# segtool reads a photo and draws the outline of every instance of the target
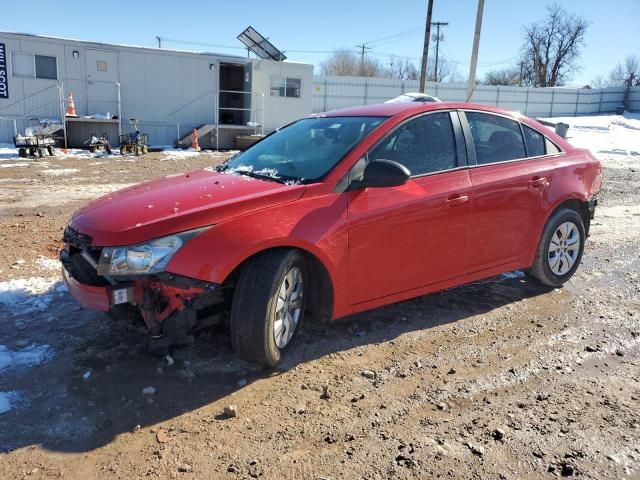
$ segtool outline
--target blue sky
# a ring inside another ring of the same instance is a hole
[[[426,0],[334,0],[306,1],[302,0],[178,2],[174,0],[136,1],[116,0],[88,5],[87,1],[73,0],[61,2],[34,0],[23,2],[7,0],[0,22],[0,30],[23,32],[88,40],[151,46],[156,45],[156,36],[188,42],[235,47],[241,46],[236,37],[246,26],[251,25],[266,36],[279,48],[286,51],[290,60],[317,64],[328,55],[325,51],[371,42],[371,54],[385,62],[390,54],[415,58],[417,65],[421,54]],[[584,16],[590,23],[582,56],[583,69],[575,77],[571,84],[584,85],[599,74],[605,76],[627,54],[640,54],[640,43],[637,37],[640,14],[640,0],[562,0],[562,5],[569,11]],[[544,16],[546,6],[552,1],[486,0],[479,58],[479,75],[488,70],[509,65],[520,51],[522,26]],[[476,12],[476,0],[434,0],[433,21],[448,21],[441,53],[456,64],[460,74],[467,76]],[[176,49],[203,50],[242,54],[242,50],[176,42],[165,39],[163,46]],[[409,31],[406,36],[377,42],[372,41]]]

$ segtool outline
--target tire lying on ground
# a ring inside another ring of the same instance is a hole
[[[241,270],[232,300],[230,320],[230,333],[233,350],[237,355],[246,360],[267,367],[274,367],[281,362],[284,352],[290,347],[299,331],[305,309],[305,291],[308,287],[308,271],[305,259],[300,251],[289,249],[275,249],[258,255],[248,260]]]
[[[551,215],[544,228],[537,248],[535,260],[529,273],[543,284],[552,287],[560,286],[570,279],[578,268],[582,257],[586,236],[584,223],[580,214],[574,210],[567,208],[560,208]]]

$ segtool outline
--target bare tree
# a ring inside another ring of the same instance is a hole
[[[486,73],[483,83],[489,85],[497,85],[518,86],[522,84],[519,67],[515,67],[511,67],[490,71]]]
[[[597,75],[596,77],[591,80],[590,85],[591,88],[596,88],[598,89],[603,88],[609,86],[609,82],[601,75]]]
[[[429,58],[427,68],[427,81],[434,82],[455,82],[463,80],[456,65],[441,55],[438,61],[438,65],[437,80],[435,76],[435,61],[431,55]]]
[[[406,58],[393,56],[390,59],[388,64],[382,73],[383,77],[407,80],[419,80],[419,72],[415,64]]]
[[[382,76],[383,69],[379,61],[366,56],[363,59],[352,51],[346,48],[342,48],[337,50],[328,58],[320,63],[319,70],[321,75],[336,76],[360,76],[369,77]]]
[[[640,85],[640,58],[634,55],[628,55],[623,62],[619,62],[609,75],[609,85],[636,86]]]
[[[547,8],[547,17],[524,28],[524,35],[523,56],[521,61],[523,73],[523,83],[546,87],[564,85],[580,67],[579,63],[580,51],[584,44],[584,36],[589,24],[584,18],[567,12],[560,4],[556,3]]]

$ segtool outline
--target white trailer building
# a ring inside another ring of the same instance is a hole
[[[171,145],[183,138],[184,143],[190,145],[188,137],[194,128],[198,130],[200,144],[208,147],[233,148],[235,136],[257,132],[267,133],[296,119],[310,114],[312,109],[313,65],[259,59],[206,52],[202,53],[81,41],[16,33],[0,32],[0,142],[10,143],[16,130],[22,131],[33,118],[60,119],[61,110],[66,110],[67,92],[72,92],[78,117],[109,115],[119,117],[118,128],[124,133],[130,130],[129,119],[136,118],[140,123],[140,130],[149,133],[151,145]]]

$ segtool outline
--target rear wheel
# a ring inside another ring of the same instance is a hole
[[[233,297],[230,321],[230,331],[232,346],[237,355],[246,360],[268,367],[274,367],[281,362],[284,353],[291,345],[300,328],[305,310],[305,282],[308,278],[305,259],[298,250],[274,250],[263,253],[249,260],[242,270]]]
[[[543,230],[538,247],[535,260],[530,272],[532,276],[536,278],[545,285],[556,287],[562,285],[571,278],[577,269],[582,257],[586,235],[583,220],[579,213],[574,210],[562,207],[551,216]]]
[[[27,150],[24,148],[20,148],[18,151],[18,153],[19,157],[24,158],[28,157],[27,156]]]

